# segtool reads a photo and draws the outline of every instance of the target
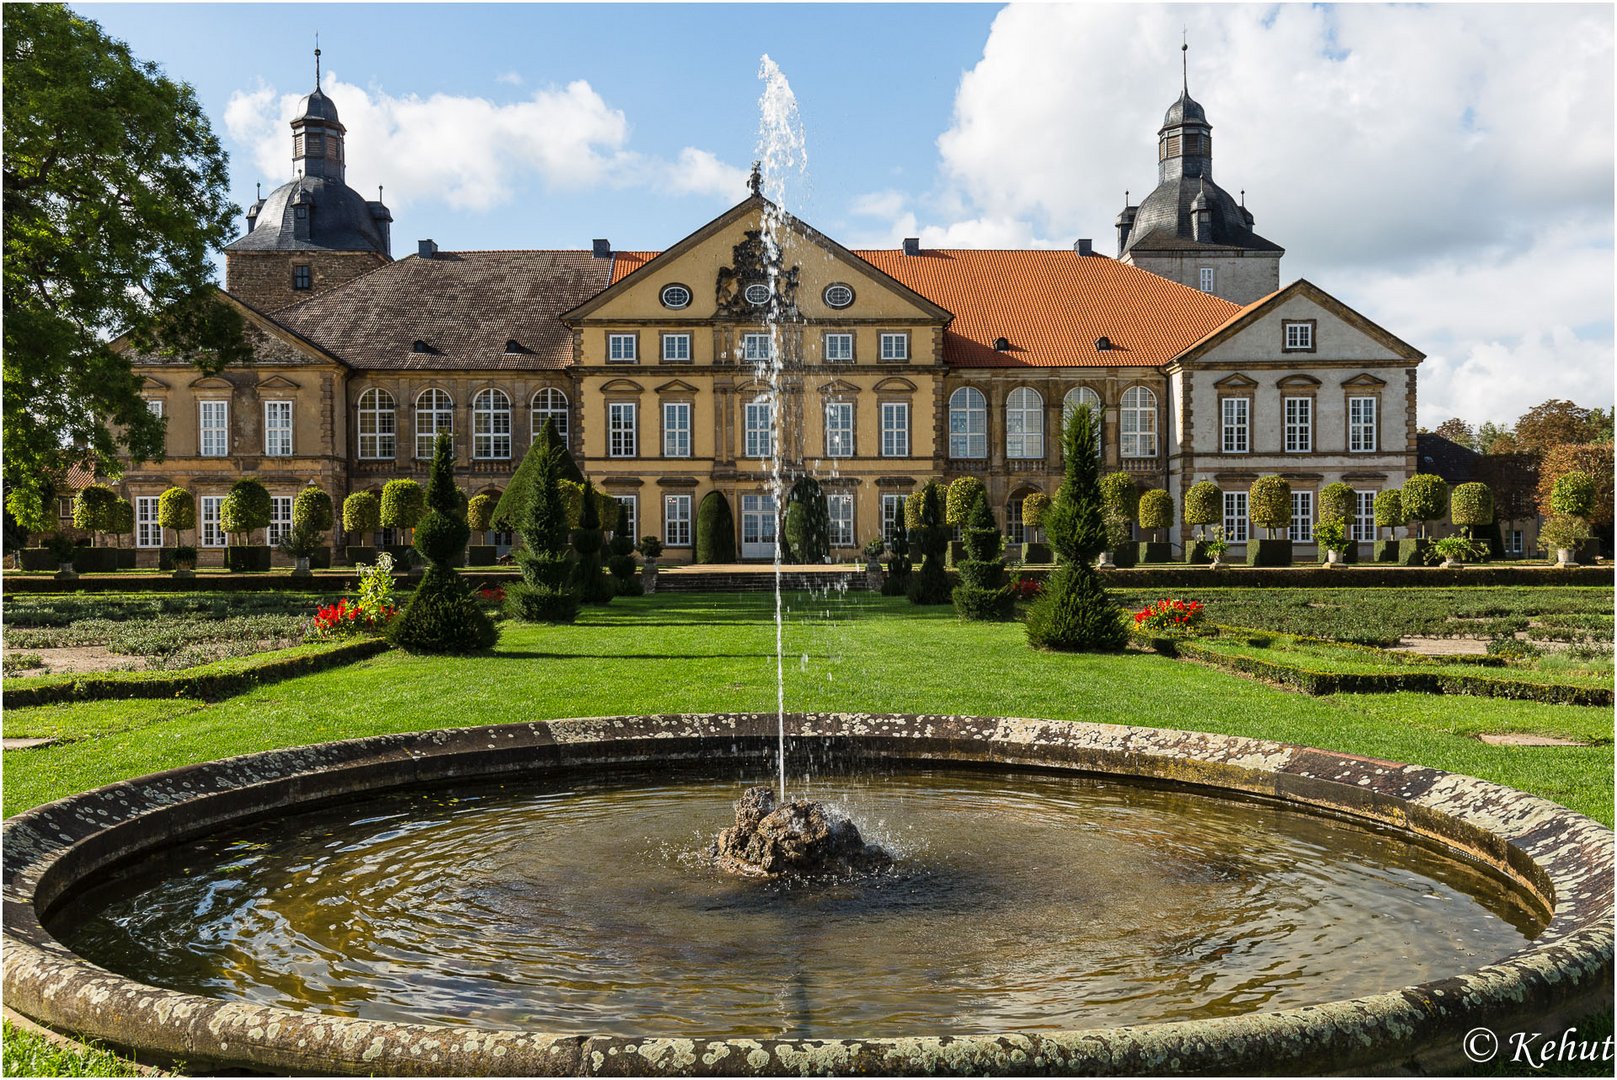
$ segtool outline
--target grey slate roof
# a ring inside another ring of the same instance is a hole
[[[369,251],[387,255],[387,245],[366,199],[342,182],[324,177],[304,176],[279,186],[265,198],[253,231],[226,246],[227,251],[306,250]],[[300,241],[295,235],[294,218],[296,199],[306,193],[310,200],[309,239]]]
[[[1175,127],[1188,122],[1206,124],[1205,111],[1201,105],[1189,97],[1187,89],[1166,111],[1163,126],[1164,128]]]
[[[411,255],[275,313],[274,320],[314,341],[355,368],[374,370],[489,370],[556,369],[572,363],[572,333],[558,318],[609,285],[613,259],[597,259],[588,251],[440,251],[430,260]],[[515,340],[526,352],[506,354],[506,341]],[[413,353],[414,341],[425,341],[433,352]]]
[[[1125,252],[1137,250],[1203,250],[1232,249],[1281,253],[1284,249],[1253,232],[1242,209],[1231,196],[1210,179],[1175,174],[1163,181],[1137,208]],[[1212,215],[1212,243],[1198,243],[1194,238],[1193,202],[1204,193]]]
[[[323,93],[322,89],[316,88],[311,94],[303,99],[298,116],[306,119],[311,118],[335,122],[339,120],[337,110],[333,101]]]

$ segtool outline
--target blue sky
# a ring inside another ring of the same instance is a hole
[[[369,196],[384,183],[399,256],[429,236],[445,248],[582,247],[600,235],[622,248],[667,246],[739,200],[758,134],[759,58],[767,52],[791,80],[807,134],[808,177],[788,192],[788,207],[848,246],[894,246],[907,235],[937,247],[1065,246],[1084,236],[1110,254],[1125,188],[1136,202],[1155,184],[1155,131],[1179,87],[1181,31],[1189,30],[1189,87],[1214,124],[1214,177],[1231,192],[1244,190],[1259,233],[1286,247],[1282,283],[1304,276],[1423,350],[1419,419],[1507,420],[1552,395],[1595,406],[1613,401],[1613,8],[1609,5],[1154,5],[1010,5],[100,5],[74,6],[193,86],[230,153],[236,201],[290,178],[290,110],[311,85],[313,34],[319,30],[328,89],[349,129],[349,183]]]

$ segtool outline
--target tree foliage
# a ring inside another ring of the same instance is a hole
[[[352,492],[343,502],[343,530],[352,537],[364,538],[368,534],[373,533],[380,525],[380,501],[377,493],[370,491]]]
[[[1171,495],[1166,489],[1152,489],[1142,493],[1138,506],[1140,528],[1154,531],[1173,528],[1175,505]]]
[[[524,461],[533,460],[523,480],[532,487],[520,501],[524,517],[515,524],[524,544],[516,557],[524,579],[507,590],[507,611],[515,617],[529,622],[570,623],[575,620],[580,604],[575,582],[566,506],[562,494],[558,453],[536,445]]]
[[[524,501],[535,487],[530,473],[537,467],[541,455],[534,453],[542,448],[549,451],[554,457],[559,479],[582,485],[584,476],[556,430],[553,420],[547,418],[541,430],[518,466],[495,508],[488,527],[500,529],[515,529],[524,518]]]
[[[492,528],[492,518],[497,505],[495,497],[487,493],[481,493],[471,498],[468,503],[467,512],[467,521],[469,528],[476,532],[484,532]]]
[[[1434,474],[1417,473],[1406,479],[1402,489],[1402,508],[1407,522],[1419,524],[1421,537],[1425,536],[1427,522],[1439,520],[1448,510],[1449,490],[1446,481]]]
[[[446,431],[436,437],[424,511],[415,523],[414,546],[429,565],[408,604],[389,628],[390,641],[407,651],[432,654],[465,654],[493,647],[498,630],[478,603],[468,583],[454,570],[454,564],[464,550],[470,531],[464,519],[465,497],[455,485],[453,471],[453,441]]]
[[[918,605],[947,604],[951,598],[946,565],[950,528],[945,522],[945,495],[942,487],[937,481],[931,481],[920,490],[919,543],[922,559],[921,568],[910,578],[908,596],[911,602]]]
[[[612,581],[617,595],[641,595],[643,587],[638,577],[638,565],[634,557],[636,544],[630,525],[627,503],[618,500],[615,522],[608,548],[607,568],[612,577]]]
[[[1199,527],[1221,523],[1223,516],[1223,491],[1215,482],[1204,480],[1192,485],[1185,493],[1184,520],[1186,524]]]
[[[251,357],[240,315],[213,292],[211,255],[232,237],[237,209],[228,201],[227,159],[193,91],[105,35],[97,25],[58,3],[4,6],[4,478],[7,487],[37,488],[67,466],[91,457],[102,475],[119,476],[122,454],[135,461],[162,460],[164,421],[147,410],[123,343],[134,350],[185,359],[209,373]]]
[[[408,529],[415,528],[427,509],[425,493],[420,484],[411,478],[391,480],[384,485],[380,503],[380,524],[385,528]]]
[[[1596,418],[1597,411],[1582,407],[1563,399],[1551,399],[1529,409],[1517,420],[1514,430],[1514,438],[1518,449],[1542,457],[1556,446],[1589,442],[1599,438],[1601,421]]]
[[[227,534],[244,537],[254,530],[267,527],[270,523],[273,505],[269,493],[262,483],[253,478],[244,478],[235,482],[220,504],[220,528]]]
[[[1445,420],[1434,429],[1434,433],[1459,445],[1474,450],[1478,449],[1476,434],[1469,423],[1458,417]]]
[[[1385,489],[1377,493],[1373,501],[1374,522],[1376,526],[1389,529],[1388,539],[1391,539],[1391,530],[1404,525],[1407,521],[1402,502],[1402,494],[1400,489]]]
[[[322,534],[334,526],[334,511],[331,496],[317,485],[309,484],[302,489],[294,500],[292,510],[292,522],[295,527],[301,526]]]
[[[979,490],[962,524],[964,555],[958,566],[960,582],[952,591],[951,597],[958,615],[967,620],[994,620],[1008,617],[1014,606],[1014,596],[1007,582],[1003,558],[1003,539],[988,506],[986,490]]]
[[[24,533],[40,534],[52,531],[57,524],[53,511],[54,490],[47,486],[43,488],[33,487],[14,487],[8,490],[5,501],[6,513],[11,516]]]
[[[1023,522],[1025,526],[1035,528],[1042,527],[1043,516],[1052,503],[1049,496],[1041,492],[1033,492],[1024,497],[1022,505]]]
[[[796,561],[803,563],[822,563],[830,561],[830,524],[827,499],[820,485],[812,476],[804,475],[795,482],[788,495],[784,527],[786,541]]]
[[[1274,530],[1288,528],[1292,519],[1291,490],[1289,483],[1279,475],[1269,474],[1257,478],[1249,487],[1249,512],[1252,522],[1272,534]]]
[[[104,485],[90,484],[80,490],[75,496],[72,506],[73,524],[76,529],[92,533],[102,533],[114,531],[116,507],[118,496],[114,490]]]
[[[178,532],[196,527],[196,505],[194,496],[190,491],[182,487],[174,486],[166,490],[159,496],[158,507],[158,524],[163,529]]]
[[[1450,517],[1453,524],[1461,528],[1465,536],[1470,537],[1472,528],[1489,525],[1494,522],[1494,501],[1492,492],[1486,484],[1479,482],[1469,482],[1455,486],[1450,497]]]
[[[1132,525],[1136,518],[1141,494],[1132,475],[1123,471],[1116,471],[1101,478],[1099,484],[1103,515],[1126,518]]]
[[[948,484],[946,504],[946,523],[952,526],[963,525],[971,511],[979,494],[986,496],[986,488],[982,480],[975,476],[966,475],[957,478]]]
[[[1537,493],[1538,506],[1541,513],[1553,510],[1552,492],[1562,477],[1573,471],[1584,473],[1594,482],[1595,495],[1585,516],[1593,526],[1609,526],[1613,520],[1613,442],[1609,441],[1598,443],[1568,444],[1552,448],[1542,459],[1539,471]]]
[[[1558,477],[1552,486],[1549,506],[1555,514],[1572,516],[1588,520],[1595,506],[1598,490],[1594,478],[1581,470],[1571,470]],[[77,510],[75,510],[75,524],[77,524]]]
[[[1355,489],[1347,483],[1337,481],[1325,485],[1319,490],[1317,519],[1320,524],[1340,525],[1350,530],[1357,518],[1357,498]]]
[[[575,570],[579,596],[583,602],[593,604],[608,604],[615,594],[612,583],[603,572],[604,534],[601,523],[601,506],[592,482],[586,479],[583,494],[582,511],[578,527],[573,530],[572,541],[576,557]]]
[[[700,564],[723,564],[736,562],[736,538],[734,518],[728,500],[722,492],[714,490],[707,493],[699,503],[694,561]]]

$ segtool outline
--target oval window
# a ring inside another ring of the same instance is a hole
[[[664,306],[671,309],[681,309],[687,307],[691,301],[692,294],[686,286],[678,284],[670,284],[661,291],[661,301]]]
[[[755,283],[746,287],[744,294],[746,300],[756,306],[761,306],[769,302],[772,292],[767,284]]]
[[[831,308],[838,309],[849,307],[854,299],[854,291],[849,285],[842,283],[833,283],[824,290],[823,297],[825,303]]]

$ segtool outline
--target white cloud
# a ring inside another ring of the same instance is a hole
[[[395,211],[416,202],[441,201],[453,209],[485,211],[511,201],[522,187],[534,180],[550,189],[577,191],[597,186],[645,186],[688,194],[738,197],[746,174],[698,148],[685,148],[674,163],[638,153],[629,148],[630,126],[622,110],[612,108],[586,80],[536,91],[527,100],[501,105],[481,97],[441,94],[396,96],[347,84],[328,75],[325,90],[337,102],[348,136],[349,185],[365,193],[385,183],[387,201]],[[226,126],[231,137],[248,147],[257,168],[266,178],[290,177],[290,121],[297,113],[303,94],[283,94],[262,86],[233,94],[225,112]]]
[[[513,71],[506,71],[495,76],[495,81],[503,85],[516,86],[522,85],[524,81],[523,77],[520,73]]]
[[[1189,86],[1214,126],[1215,177],[1232,193],[1244,189],[1259,232],[1287,248],[1281,279],[1307,277],[1430,354],[1422,370],[1422,418],[1508,419],[1554,392],[1591,404],[1610,403],[1612,349],[1613,17],[1610,7],[1519,5],[1392,7],[1365,5],[1179,6],[1013,5],[997,15],[979,62],[959,81],[952,124],[939,138],[939,183],[920,209],[922,238],[976,246],[1061,243],[1092,236],[1102,251],[1115,250],[1113,223],[1127,187],[1136,203],[1155,185],[1155,132],[1180,87],[1180,27],[1189,27]]]

